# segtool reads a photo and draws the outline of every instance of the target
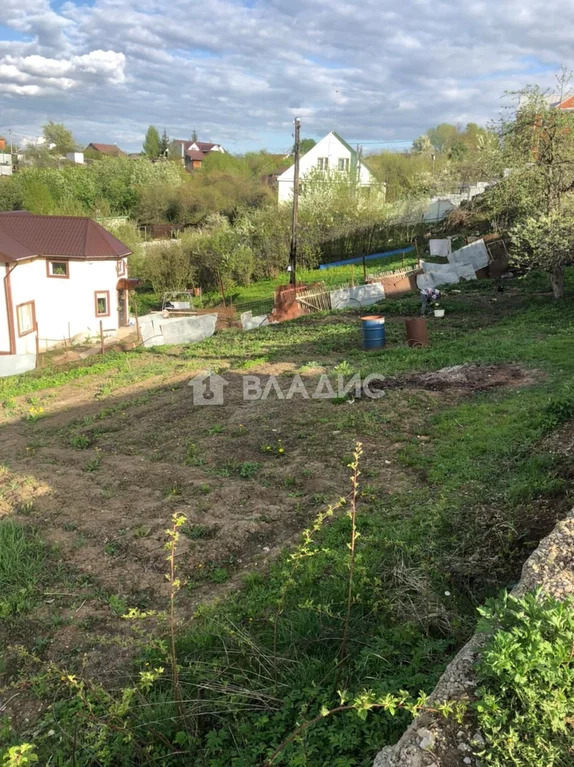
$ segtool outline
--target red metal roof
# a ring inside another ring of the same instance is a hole
[[[0,258],[9,262],[40,256],[56,256],[92,260],[121,258],[130,254],[129,248],[93,220],[83,217],[50,216],[27,214],[23,211],[1,213],[0,218]]]
[[[202,161],[205,159],[205,155],[202,151],[190,149],[187,149],[185,153],[187,157],[191,158],[193,160]]]
[[[195,142],[194,142],[198,147],[200,151],[204,152],[208,152],[212,150],[217,145],[213,143],[209,142],[203,142],[197,141]]]
[[[112,156],[123,156],[126,154],[118,146],[114,145],[98,143],[90,143],[86,148],[86,150],[92,148],[101,153]]]
[[[558,104],[557,108],[559,109],[566,110],[573,109],[574,107],[574,96],[571,96],[566,99]]]

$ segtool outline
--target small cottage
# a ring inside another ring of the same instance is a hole
[[[0,274],[3,284],[0,294],[0,355],[19,355],[34,354],[67,341],[78,342],[99,335],[101,322],[103,331],[108,334],[129,323],[127,264],[129,248],[90,218],[36,215],[24,211],[0,212]]]

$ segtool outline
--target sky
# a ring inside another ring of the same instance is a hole
[[[512,100],[504,94],[534,82],[553,89],[560,65],[574,66],[574,4],[569,0],[251,0],[57,0],[2,0],[0,19],[0,136],[12,131],[16,139],[38,137],[43,123],[53,119],[70,127],[79,143],[115,143],[126,151],[139,151],[148,125],[153,124],[173,138],[189,139],[195,128],[200,140],[221,143],[231,153],[263,149],[284,153],[292,145],[293,117],[301,116],[303,137],[319,138],[334,128],[350,142],[363,144],[366,151],[407,148],[414,138],[439,122],[487,124]]]

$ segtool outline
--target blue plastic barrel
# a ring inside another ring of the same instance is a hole
[[[383,316],[373,315],[361,317],[362,329],[362,342],[364,350],[382,349],[385,344],[385,320]]]

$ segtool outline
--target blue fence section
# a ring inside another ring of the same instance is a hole
[[[386,252],[372,254],[365,256],[365,261],[374,260],[390,257],[396,255],[404,254],[412,252],[415,250],[414,246],[410,246],[408,247]],[[320,265],[318,269],[325,269],[359,263],[362,263],[363,257],[357,257],[355,258]]]

